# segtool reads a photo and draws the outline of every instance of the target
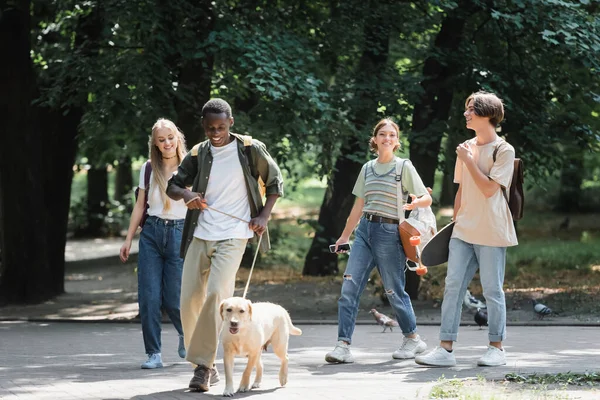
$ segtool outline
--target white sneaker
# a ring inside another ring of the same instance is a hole
[[[141,369],[151,369],[162,368],[163,366],[161,355],[161,353],[155,353],[153,354],[149,354],[148,356],[148,360],[141,365]]]
[[[416,354],[424,352],[427,348],[427,344],[421,340],[419,334],[414,338],[410,338],[404,337],[402,345],[392,354],[392,358],[397,359],[410,359],[415,358]]]
[[[488,346],[486,353],[478,360],[477,365],[480,366],[497,366],[506,365],[506,360],[505,351],[497,348],[493,346]]]
[[[432,351],[425,355],[420,355],[415,357],[415,361],[417,364],[429,366],[440,367],[450,367],[456,365],[456,361],[455,356],[453,352],[449,352],[445,349],[438,346]]]
[[[328,363],[353,363],[354,359],[349,349],[349,345],[342,341],[338,341],[334,350],[326,354],[325,359]]]

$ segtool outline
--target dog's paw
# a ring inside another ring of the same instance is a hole
[[[238,392],[242,393],[247,392],[251,389],[250,388],[249,385],[240,385],[239,389],[238,387]]]
[[[233,388],[226,388],[223,393],[223,396],[226,397],[232,397],[234,395],[234,391]]]
[[[260,388],[261,382],[254,382],[252,386],[253,390],[255,388]]]

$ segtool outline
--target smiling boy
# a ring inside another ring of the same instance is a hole
[[[192,148],[168,183],[167,194],[174,200],[184,199],[188,209],[184,225],[181,252],[184,261],[181,294],[181,316],[187,353],[186,359],[197,366],[189,385],[191,390],[205,392],[218,380],[218,373],[214,365],[222,321],[218,311],[220,302],[233,295],[236,275],[249,238],[266,232],[267,222],[277,199],[283,195],[283,182],[280,170],[262,142],[229,131],[234,122],[230,105],[222,99],[211,99],[202,108],[202,123],[207,139]],[[258,177],[264,182],[266,194],[264,205],[259,186]],[[263,249],[269,248],[268,237],[260,243]],[[224,211],[230,216],[220,213],[214,210]]]
[[[507,247],[517,245],[517,238],[510,210],[502,192],[502,186],[508,193],[513,175],[515,152],[512,146],[496,135],[496,128],[505,115],[502,102],[495,94],[484,92],[475,92],[466,99],[464,116],[467,128],[475,131],[476,136],[458,146],[454,182],[459,184],[454,206],[454,216],[455,224],[449,246],[449,255],[445,289],[441,312],[440,345],[426,355],[417,356],[415,361],[422,365],[447,367],[457,365],[452,345],[457,339],[463,300],[469,283],[478,269],[488,312],[489,344],[486,353],[476,362],[480,366],[498,366],[506,364],[506,357],[502,342],[506,336],[506,306],[503,288]],[[497,155],[495,163],[493,154],[496,149]]]

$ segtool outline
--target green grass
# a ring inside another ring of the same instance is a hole
[[[580,270],[591,271],[592,267],[600,264],[600,237],[590,238],[584,241],[578,240],[565,240],[554,237],[546,237],[538,239],[522,240],[519,245],[508,250],[507,273],[514,274],[519,268],[526,267],[539,272],[551,274],[558,270]]]
[[[506,381],[514,383],[520,383],[536,385],[549,385],[553,384],[583,386],[600,386],[600,373],[596,372],[582,373],[576,373],[566,372],[568,373],[546,374],[539,374],[523,375],[515,373],[510,373],[505,376]]]
[[[288,190],[286,185],[284,186],[285,196],[277,201],[277,209],[301,208],[311,210],[316,210],[317,212],[322,203],[326,187],[326,182],[314,178],[301,181],[293,186],[293,190]]]

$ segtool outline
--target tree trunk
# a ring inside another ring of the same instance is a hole
[[[47,252],[49,236],[44,228],[47,226],[45,207],[50,201],[44,189],[43,142],[44,132],[36,126],[37,117],[32,102],[36,96],[35,78],[30,57],[30,1],[13,1],[9,7],[4,2],[0,11],[0,52],[3,56],[3,61],[0,65],[0,87],[4,88],[0,101],[0,118],[6,133],[20,137],[17,144],[0,146],[0,185],[2,225],[2,254],[3,272],[0,283],[0,297],[2,302],[15,303],[38,302],[49,298],[61,292],[63,288],[55,284],[52,265]]]
[[[108,176],[106,167],[97,167],[92,165],[87,174],[87,219],[88,223],[84,233],[82,234],[92,237],[104,236],[105,217],[108,211]]]
[[[344,154],[360,154],[366,152],[364,143],[354,141],[343,148],[342,154],[336,161],[333,174],[328,183],[323,202],[321,206],[318,221],[318,227],[305,260],[303,275],[317,276],[334,275],[338,274],[338,255],[329,252],[328,246],[336,242],[344,227],[355,198],[351,193],[362,164],[345,156]]]
[[[335,243],[344,228],[346,220],[354,203],[355,198],[352,194],[352,190],[362,166],[362,162],[356,160],[362,160],[367,152],[365,137],[359,134],[349,136],[337,160],[329,182],[319,214],[318,227],[305,260],[303,274],[314,276],[334,275],[338,273],[338,256],[329,252],[328,245]],[[365,46],[356,72],[355,100],[353,104],[354,125],[356,132],[362,133],[369,123],[375,118],[378,105],[378,93],[372,90],[372,82],[381,78],[385,71],[389,48],[389,31],[386,25],[370,18],[365,24]]]
[[[114,200],[119,202],[122,204],[127,204],[127,200],[132,199],[132,189],[133,185],[132,170],[131,159],[128,157],[122,157],[119,161],[116,169],[115,184]]]
[[[424,78],[421,84],[423,92],[413,111],[413,119],[410,143],[410,158],[426,186],[433,187],[435,172],[437,167],[439,150],[444,131],[443,127],[447,122],[453,95],[453,89],[451,81],[457,72],[456,66],[452,65],[450,58],[440,60],[440,56],[449,55],[458,48],[461,41],[465,22],[464,16],[460,14],[453,14],[447,16],[442,23],[441,29],[436,38],[432,55],[426,59],[423,71]]]
[[[73,176],[73,167],[75,160],[77,148],[77,138],[78,130],[83,114],[81,108],[72,108],[68,110],[52,110],[44,109],[39,112],[46,115],[41,119],[45,127],[50,127],[43,136],[44,144],[44,183],[45,193],[51,193],[52,201],[45,201],[45,211],[47,219],[47,254],[52,267],[52,274],[50,278],[52,285],[56,290],[56,294],[64,293],[64,260],[70,203],[71,187]]]
[[[581,187],[585,173],[584,169],[583,152],[579,149],[571,149],[571,152],[561,171],[560,182],[556,211],[568,213],[580,211]]]
[[[192,59],[184,58],[182,64],[179,75],[179,84],[175,106],[177,114],[177,124],[185,135],[188,149],[205,138],[201,122],[201,113],[203,105],[210,99],[210,93],[212,85],[212,77],[214,61],[214,56],[206,48],[203,55]],[[192,29],[196,32],[198,44],[204,42],[214,29],[216,19],[213,13],[212,6],[210,1],[203,0],[197,3],[196,7],[202,9],[201,18],[192,22]]]
[[[457,186],[454,182],[454,170],[456,158],[456,148],[458,144],[453,139],[455,135],[449,135],[447,139],[444,151],[445,155],[444,174],[442,182],[442,188],[440,198],[440,206],[453,206],[457,190]]]

